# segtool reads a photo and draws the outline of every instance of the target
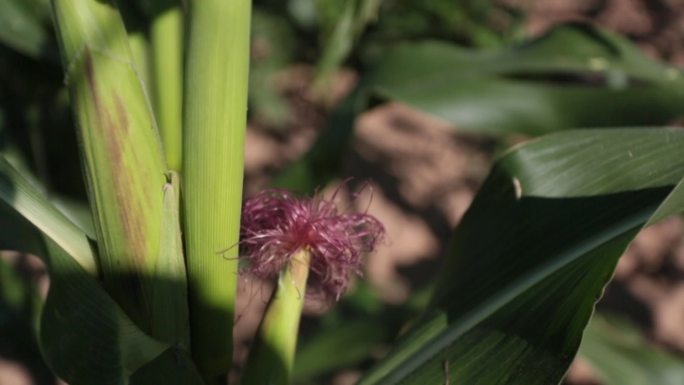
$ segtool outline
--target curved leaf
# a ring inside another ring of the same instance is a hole
[[[592,127],[610,127],[666,124],[684,113],[684,78],[679,70],[650,59],[635,46],[623,38],[590,26],[570,24],[559,27],[539,38],[518,46],[498,51],[474,51],[443,42],[423,42],[402,44],[384,53],[381,59],[370,66],[369,73],[336,112],[310,152],[283,172],[276,181],[276,185],[308,192],[325,183],[334,176],[352,135],[356,117],[367,109],[372,100],[398,101],[453,123],[455,127],[493,134],[522,133],[536,135],[573,128]]]
[[[362,380],[360,384],[419,384],[449,382],[453,384],[546,385],[559,382],[577,351],[583,330],[605,285],[612,275],[617,260],[638,230],[645,224],[684,175],[684,160],[681,156],[684,130],[666,129],[636,129],[569,131],[538,139],[511,151],[499,160],[457,230],[431,304],[422,318],[399,342],[393,351]],[[669,215],[681,211],[684,207],[671,205]]]
[[[172,348],[167,350],[160,356],[143,367],[131,376],[130,385],[168,384],[169,385],[206,385],[198,371],[194,363],[187,352],[181,349]]]
[[[0,5],[0,43],[5,44],[22,53],[34,58],[45,56],[51,59],[56,59],[56,48],[54,40],[46,27],[50,20],[49,0],[1,0]]]
[[[0,157],[0,220],[3,230],[0,234],[0,248],[33,252],[45,260],[51,278],[50,290],[42,311],[40,338],[42,352],[53,371],[72,385],[111,384],[126,384],[130,374],[162,353],[168,346],[156,341],[144,333],[134,324],[96,281],[97,269],[94,255],[86,235],[49,203],[33,184],[21,176],[5,159]]]
[[[624,320],[597,314],[592,319],[585,331],[580,353],[589,363],[602,379],[602,383],[609,385],[678,385],[684,383],[684,360],[650,346],[635,328]]]
[[[92,239],[96,238],[93,220],[90,209],[87,202],[83,202],[62,196],[50,196],[50,201],[61,213],[78,227],[82,232],[86,234],[88,238]]]
[[[75,259],[82,268],[93,276],[97,274],[96,261],[87,236],[48,201],[35,184],[22,176],[4,157],[0,157],[0,210],[7,215],[0,216],[0,221],[8,221],[0,234],[0,248],[34,253],[41,256],[45,254],[40,238],[49,239]],[[13,221],[16,216],[22,217],[24,221]],[[33,234],[37,231],[41,233],[38,237]]]
[[[683,113],[684,96],[682,76],[679,70],[651,60],[636,47],[621,37],[586,25],[567,24],[527,44],[499,51],[475,51],[440,42],[425,42],[400,45],[385,55],[372,69],[368,82],[371,91],[387,99],[400,101],[448,121],[461,128],[492,133],[522,132],[532,134],[540,134],[567,128],[651,124],[663,124]],[[600,114],[596,109],[597,104],[601,106]]]
[[[354,42],[360,37],[367,25],[376,19],[383,0],[365,0],[363,1],[347,1],[338,15],[334,28],[326,40],[321,57],[317,64],[317,73],[315,82],[319,87],[325,85],[329,81],[329,77],[335,72],[352,51]]]
[[[110,385],[128,384],[128,378],[133,372],[163,353],[167,346],[153,339],[139,329],[95,280],[88,274],[67,254],[58,246],[47,239],[47,261],[52,279],[49,293],[42,314],[40,330],[41,347],[46,360],[55,373],[71,385],[89,385],[96,384]]]

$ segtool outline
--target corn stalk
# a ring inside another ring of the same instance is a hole
[[[251,1],[247,0],[189,0],[187,4],[188,10],[184,116],[183,149],[183,184],[185,223],[186,251],[190,298],[192,347],[193,357],[206,379],[212,383],[229,370],[232,362],[232,328],[237,275],[237,247],[241,206],[248,75]]]

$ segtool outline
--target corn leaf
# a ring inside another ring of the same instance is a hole
[[[361,380],[360,384],[418,384],[447,382],[454,384],[546,385],[559,382],[577,351],[583,330],[604,287],[612,275],[617,260],[638,230],[647,223],[664,200],[675,201],[682,190],[672,188],[684,177],[684,160],[679,153],[684,141],[684,132],[678,128],[568,131],[547,136],[514,149],[498,161],[456,232],[432,300],[423,316],[384,359]],[[660,218],[680,212],[684,206],[668,205],[668,212],[661,211]]]
[[[150,298],[156,282],[152,279],[159,252],[162,222],[163,189],[166,169],[156,125],[144,88],[137,75],[121,15],[112,2],[93,0],[52,0],[53,8],[63,61],[82,146],[87,186],[96,229],[101,268],[105,287],[133,320],[147,330],[151,309]]]
[[[0,249],[8,249],[32,253],[38,255],[43,255],[46,251],[43,244],[42,238],[49,239],[65,251],[87,272],[93,277],[97,277],[97,263],[88,238],[74,223],[69,220],[46,199],[35,184],[23,177],[4,157],[0,157],[0,199],[3,203],[0,209],[2,213],[3,230],[0,234]],[[16,224],[12,221],[17,218]]]
[[[300,342],[298,347],[294,370],[294,378],[301,381],[313,379],[336,370],[349,368],[370,360],[374,352],[391,343],[396,337],[401,327],[411,316],[415,316],[415,312],[408,309],[383,309],[384,311],[377,314],[356,314],[346,317],[341,321],[329,326]],[[328,353],[335,352],[334,356]]]
[[[204,385],[205,383],[187,351],[180,349],[172,348],[167,350],[160,356],[156,359],[140,369],[130,377],[130,385],[144,385],[157,384],[180,385]]]
[[[57,57],[57,52],[54,40],[49,31],[50,14],[48,0],[1,0],[0,5],[0,42],[30,57],[37,58],[47,57],[56,61]]]
[[[158,259],[154,277],[158,282],[152,293],[152,318],[150,322],[153,335],[189,350],[190,346],[190,333],[187,284],[186,272],[180,228],[180,217],[179,210],[180,204],[179,177],[174,173],[169,173],[169,181],[164,188],[164,201],[163,228],[160,249],[160,255]]]
[[[658,385],[676,385],[684,383],[684,358],[673,355],[649,345],[639,331],[632,324],[614,316],[595,314],[584,333],[584,337],[579,352],[582,357],[586,359],[601,379],[602,383],[606,385],[639,385],[643,384]]]
[[[315,81],[319,86],[325,86],[330,77],[350,54],[354,44],[361,35],[367,25],[376,18],[383,0],[348,0],[340,13],[332,32],[325,42],[323,51],[321,58],[317,64],[317,77]]]
[[[460,128],[493,133],[520,132],[532,134],[539,134],[566,128],[618,125],[663,124],[682,113],[683,79],[678,69],[652,60],[624,38],[602,30],[583,25],[569,24],[558,28],[530,43],[498,51],[474,51],[443,43],[434,42],[400,45],[386,55],[373,70],[369,80],[374,92],[381,97],[403,102],[452,123]],[[601,114],[594,108],[601,103]]]
[[[630,42],[614,34],[586,25],[569,24],[558,27],[540,38],[506,49],[490,51],[477,51],[442,42],[422,42],[401,44],[385,52],[380,59],[371,64],[356,90],[342,103],[310,152],[283,172],[277,181],[276,185],[310,192],[334,176],[352,135],[356,117],[368,109],[372,101],[398,101],[452,123],[456,128],[497,135],[520,133],[535,135],[573,128],[592,127],[610,127],[666,124],[684,113],[684,79],[680,71],[649,58]]]
[[[680,384],[684,379],[684,359],[650,345],[636,328],[623,319],[599,313],[595,313],[584,332],[578,355],[589,363],[604,385],[671,385]],[[401,326],[417,314],[414,309],[404,306],[397,308],[383,306],[369,314],[346,314],[332,323],[326,323],[323,328],[307,338],[298,350],[295,378],[301,381],[319,379],[325,375],[341,369],[357,368],[373,360],[374,353],[391,343],[399,332]],[[333,357],[326,353],[331,351],[337,352]]]
[[[58,376],[72,385],[107,384],[127,384],[130,374],[158,356],[165,350],[166,346],[141,331],[92,277],[85,272],[72,258],[54,243],[46,241],[46,258],[52,279],[49,293],[42,314],[40,333],[42,351],[48,363]]]
[[[47,362],[56,374],[73,385],[106,384],[125,384],[129,374],[161,354],[167,347],[154,340],[140,330],[102,288],[97,281],[97,268],[93,251],[86,235],[49,203],[36,187],[20,175],[4,158],[0,158],[0,224],[4,230],[0,236],[0,248],[32,252],[45,260],[51,278],[50,292],[42,311],[40,330],[41,350]]]

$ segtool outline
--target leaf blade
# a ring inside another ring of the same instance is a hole
[[[113,2],[92,0],[52,0],[53,12],[72,105],[76,117],[89,198],[96,228],[102,277],[106,288],[138,324],[147,328],[151,307],[150,298],[153,287],[145,277],[152,277],[159,252],[162,210],[162,192],[166,169],[155,119],[132,57],[122,17]]]
[[[635,129],[631,130],[600,130],[568,132],[548,136],[513,150],[500,159],[459,227],[432,301],[421,322],[403,338],[395,350],[362,380],[360,384],[431,383],[449,378],[452,384],[548,384],[561,379],[579,345],[582,331],[605,284],[610,278],[619,256],[640,227],[645,224],[684,174],[684,164],[676,150],[684,136],[682,130],[660,129]],[[635,137],[651,144],[650,150],[634,152],[634,157],[653,171],[650,176],[634,168],[612,170],[619,182],[605,176],[605,171],[634,145]],[[560,144],[565,143],[568,149],[588,138],[596,146],[603,146],[603,151],[590,158],[583,152],[557,150]],[[551,184],[546,184],[550,170],[559,173]],[[667,166],[673,160],[675,172]],[[667,148],[668,140],[678,143]],[[680,206],[668,214],[684,209]],[[623,177],[632,172],[633,178]]]

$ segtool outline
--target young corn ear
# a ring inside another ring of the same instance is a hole
[[[287,385],[291,383],[292,370],[294,362],[298,332],[302,309],[304,304],[311,257],[309,250],[303,249],[293,255],[290,261],[280,274],[277,283],[274,295],[265,313],[243,374],[241,383],[245,385],[258,385],[262,384],[281,385]]]
[[[156,260],[159,254],[162,220],[163,188],[166,182],[164,161],[156,126],[145,92],[136,72],[121,15],[111,0],[52,0],[52,4],[69,91],[77,122],[83,162],[91,206],[95,220],[100,262],[105,287],[137,324],[149,330],[150,304]]]
[[[241,227],[241,257],[246,260],[245,273],[264,279],[278,278],[275,293],[268,306],[249,356],[242,380],[244,385],[257,385],[261,384],[286,385],[290,383],[301,313],[307,292],[320,295],[327,300],[338,301],[348,286],[350,275],[361,273],[362,254],[373,251],[384,234],[384,227],[377,219],[366,213],[341,212],[334,201],[339,189],[329,201],[318,195],[311,198],[299,198],[284,190],[265,190],[246,200],[243,206],[243,221]]]
[[[188,22],[184,93],[183,176],[184,212],[184,227],[190,298],[192,353],[195,361],[209,383],[216,383],[230,368],[232,361],[232,329],[237,276],[237,262],[243,171],[244,140],[246,120],[251,0],[188,0],[187,5]]]

